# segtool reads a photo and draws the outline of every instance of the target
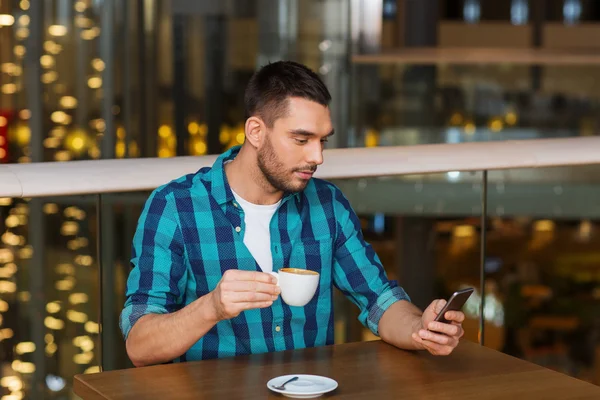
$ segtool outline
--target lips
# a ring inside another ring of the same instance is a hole
[[[309,171],[296,171],[296,174],[300,176],[303,179],[310,179],[314,173],[315,172]]]

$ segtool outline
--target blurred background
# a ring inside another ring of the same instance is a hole
[[[320,74],[333,95],[332,114],[337,134],[328,143],[329,148],[388,146],[586,136],[598,135],[600,111],[600,2],[591,0],[0,0],[0,163],[67,162],[80,160],[217,154],[244,141],[243,92],[253,71],[272,60],[291,59],[305,64]],[[72,375],[131,367],[118,326],[135,227],[148,192],[27,199],[0,198],[0,400],[28,398],[72,399]],[[490,171],[487,182],[488,198],[485,322],[485,345],[600,386],[600,168],[593,166]],[[464,286],[479,287],[482,173],[454,171],[438,174],[336,180],[361,218],[365,235],[378,253],[390,277],[398,280],[421,307]],[[357,309],[337,293],[336,298],[336,343],[375,339],[357,320]],[[480,294],[477,290],[467,305],[466,338],[477,342]],[[101,347],[99,323],[103,326]]]

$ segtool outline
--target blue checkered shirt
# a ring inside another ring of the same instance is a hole
[[[334,343],[333,285],[360,308],[359,321],[377,335],[379,321],[385,310],[396,301],[409,299],[404,290],[394,281],[389,281],[375,251],[363,239],[359,220],[341,191],[331,183],[313,177],[303,192],[285,194],[270,223],[273,272],[285,267],[307,268],[320,273],[320,283],[314,298],[304,307],[289,306],[279,298],[269,308],[249,310],[232,319],[219,322],[184,354],[175,361],[198,360],[327,345]],[[149,197],[141,214],[133,241],[132,270],[127,281],[126,300],[120,319],[120,325],[125,339],[139,318],[148,313],[162,314],[174,312],[214,290],[226,270],[262,271],[244,244],[244,211],[235,201],[224,171],[224,163],[237,155],[239,146],[221,155],[211,168],[202,168],[197,173],[184,176],[156,189]]]

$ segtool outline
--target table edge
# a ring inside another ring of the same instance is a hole
[[[109,399],[110,398],[105,396],[93,387],[88,384],[84,379],[81,379],[84,374],[78,374],[74,375],[73,386],[73,392],[78,396],[85,400],[89,399],[94,400],[98,399],[99,400]]]

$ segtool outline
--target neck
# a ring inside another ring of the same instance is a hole
[[[230,186],[235,192],[245,200],[251,203],[259,205],[267,205],[276,203],[283,197],[283,192],[273,187],[268,181],[260,169],[257,162],[257,152],[247,144],[244,144],[237,155],[234,160],[224,166],[227,179]]]

